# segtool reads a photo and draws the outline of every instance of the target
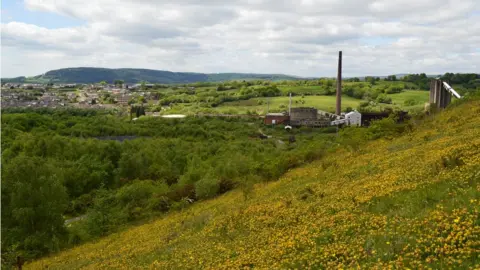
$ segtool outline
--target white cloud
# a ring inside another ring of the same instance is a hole
[[[17,21],[2,24],[2,76],[35,75],[52,69],[77,66],[130,67],[203,72],[244,72],[283,73],[304,76],[335,76],[337,51],[344,50],[344,75],[388,74],[410,72],[442,73],[447,71],[460,72],[478,72],[480,35],[479,6],[475,0],[456,1],[446,0],[403,0],[399,1],[381,0],[376,1],[358,0],[301,0],[243,0],[229,1],[211,0],[199,1],[189,0],[167,1],[140,0],[136,1],[118,0],[102,0],[89,2],[74,0],[26,0],[25,5],[29,10],[48,12],[69,16],[84,22],[82,26],[65,28],[49,29]]]

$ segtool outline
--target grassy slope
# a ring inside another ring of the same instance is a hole
[[[480,243],[480,101],[474,101],[448,110],[432,118],[413,132],[392,140],[377,140],[356,150],[342,149],[327,155],[324,159],[289,172],[276,182],[257,186],[247,201],[241,191],[234,191],[212,200],[196,203],[182,212],[173,213],[155,221],[102,239],[96,243],[86,244],[28,265],[25,269],[40,269],[47,266],[51,269],[73,269],[83,267],[87,269],[120,268],[182,269],[203,268],[228,269],[253,266],[261,269],[284,268],[324,268],[361,266],[382,269],[388,264],[400,268],[408,267],[416,269],[423,265],[434,268],[465,268],[479,266],[480,260],[474,252]]]
[[[423,107],[425,102],[428,102],[429,92],[427,91],[406,90],[400,93],[387,95],[392,98],[392,102],[405,109],[412,109],[418,107]],[[240,113],[244,113],[248,110],[264,114],[267,109],[267,98],[255,98],[248,100],[231,102],[227,102],[219,106],[217,110],[221,112],[226,112],[234,110]],[[292,98],[292,107],[299,107],[303,106],[308,107],[314,107],[318,109],[331,112],[335,111],[336,96],[304,96],[305,104],[297,103],[294,102],[302,100],[301,96],[296,96]],[[280,110],[281,105],[285,106],[284,110],[288,109],[289,97],[274,97],[270,98],[270,110]],[[356,108],[363,100],[353,98],[346,96],[342,96],[342,109],[344,110],[348,107]],[[405,107],[404,105],[404,101],[411,98],[417,100],[417,105]],[[263,101],[262,105],[257,104],[259,100]]]

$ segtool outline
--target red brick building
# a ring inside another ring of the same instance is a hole
[[[290,119],[290,117],[289,116],[282,113],[269,113],[265,116],[264,120],[264,124],[266,125],[277,124],[288,124]]]

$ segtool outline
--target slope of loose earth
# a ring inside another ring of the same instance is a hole
[[[389,267],[419,269],[474,269],[480,266],[479,250],[480,244],[480,101],[471,101],[432,116],[423,123],[417,123],[414,131],[392,140],[381,139],[355,149],[343,149],[330,153],[321,160],[291,171],[274,183],[259,185],[251,192],[234,191],[212,200],[196,203],[183,211],[170,214],[153,222],[112,235],[93,243],[85,244],[26,265],[26,269],[170,269],[225,269],[248,268],[268,269],[287,268],[368,268],[385,269]]]

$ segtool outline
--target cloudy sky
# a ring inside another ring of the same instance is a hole
[[[295,0],[130,0],[2,0],[1,5],[1,77],[38,75],[52,69],[84,66],[118,68],[124,67],[212,73],[229,72],[280,73],[302,76],[335,76],[338,50],[344,51],[344,76],[381,75],[408,73],[480,72],[480,0]]]

